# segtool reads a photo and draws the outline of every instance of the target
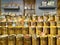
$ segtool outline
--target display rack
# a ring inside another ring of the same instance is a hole
[[[17,7],[4,7],[4,10],[19,10],[21,8]]]

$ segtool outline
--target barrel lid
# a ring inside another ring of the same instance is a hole
[[[9,35],[8,38],[17,36],[14,34],[11,35]]]
[[[8,37],[8,35],[1,35],[0,38]]]

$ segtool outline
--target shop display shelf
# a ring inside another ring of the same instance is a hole
[[[38,8],[44,10],[45,9],[49,10],[52,9],[56,9],[56,6],[41,6]]]
[[[17,7],[4,7],[4,10],[19,10],[21,8]]]

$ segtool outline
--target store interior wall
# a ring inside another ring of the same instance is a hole
[[[56,12],[57,8],[56,9],[52,10],[51,9],[49,10],[42,10],[38,8],[41,6],[41,1],[44,1],[42,0],[36,0],[36,14],[39,15],[43,15],[44,12]],[[57,7],[57,0],[53,0],[55,1],[55,6]]]
[[[20,12],[23,16],[24,9],[23,0],[2,0],[1,3],[2,4],[1,8],[1,12],[7,12],[3,10],[5,9],[2,9],[5,7],[3,5],[12,1],[17,3],[20,4],[20,8],[19,12],[15,12],[15,11],[12,13],[16,13],[20,14]],[[43,10],[39,9],[39,7],[41,3],[42,0],[36,0],[35,9],[36,16],[37,15],[43,15],[44,12],[56,12],[57,8],[53,10]],[[55,0],[56,4],[55,2],[55,6],[57,6],[56,3],[57,5],[57,0]],[[9,12],[8,10],[7,13]],[[12,11],[11,10],[11,12],[12,12]]]
[[[7,2],[7,4],[13,1],[13,4],[15,2],[21,6],[18,7],[20,7],[19,11],[10,11],[10,12],[15,13],[22,14],[23,15],[24,8],[23,10],[24,6],[23,8],[23,0],[3,0],[1,1],[2,5],[1,7],[2,7],[1,11],[4,12],[8,13],[9,11],[4,11],[4,4],[6,4]]]

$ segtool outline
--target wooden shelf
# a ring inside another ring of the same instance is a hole
[[[4,7],[4,10],[19,10],[21,8],[17,7]]]
[[[53,6],[40,6],[39,9],[43,9],[41,10],[48,9],[55,9],[57,7]]]

